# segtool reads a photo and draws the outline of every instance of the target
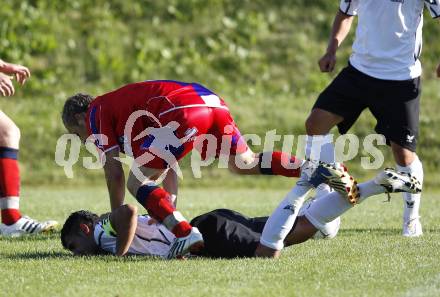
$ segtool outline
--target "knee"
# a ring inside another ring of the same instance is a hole
[[[317,128],[319,123],[315,113],[312,112],[308,117],[305,122],[305,128],[307,135],[316,135],[321,133],[318,133],[318,129]]]
[[[18,148],[20,138],[21,134],[20,130],[15,124],[11,124],[11,125],[4,126],[0,131],[0,145],[3,146],[14,148]]]

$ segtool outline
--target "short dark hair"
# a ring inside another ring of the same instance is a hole
[[[75,115],[81,113],[86,112],[90,104],[94,99],[94,97],[90,95],[81,93],[77,93],[67,99],[64,105],[62,112],[62,119],[65,126],[69,125],[70,126],[78,125]]]
[[[80,232],[80,227],[78,226],[82,223],[94,226],[99,220],[99,216],[96,214],[86,210],[81,210],[72,213],[67,219],[62,228],[61,233],[61,242],[64,248],[68,249],[66,240],[69,235],[76,234]]]

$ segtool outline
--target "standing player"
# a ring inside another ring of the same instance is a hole
[[[47,231],[53,229],[58,223],[53,221],[38,222],[26,216],[22,216],[19,210],[19,196],[20,178],[18,162],[18,154],[20,135],[20,130],[10,118],[0,110],[0,201],[1,215],[0,234],[8,236],[20,236],[24,234],[34,234]],[[3,96],[12,96],[15,92],[10,75],[12,75],[22,86],[30,76],[30,71],[24,66],[8,63],[0,60],[0,94]]]
[[[195,147],[200,151],[203,158],[222,156],[229,159],[229,168],[240,174],[269,174],[298,177],[302,162],[288,155],[277,152],[254,154],[243,139],[230,114],[228,107],[221,98],[200,84],[158,80],[129,84],[114,91],[95,98],[89,95],[78,94],[66,100],[62,115],[63,122],[69,132],[77,134],[84,142],[90,135],[105,159],[104,170],[110,197],[111,208],[115,209],[123,204],[125,191],[125,178],[121,163],[118,158],[120,153],[131,155],[135,160],[128,176],[127,185],[128,190],[148,211],[150,215],[165,225],[177,238],[171,257],[186,253],[190,246],[202,243],[202,237],[197,228],[193,228],[188,222],[175,208],[174,200],[177,193],[177,178],[174,170],[177,162]],[[159,187],[158,180],[165,173],[166,177],[163,182],[164,188]]]
[[[357,119],[364,109],[368,108],[377,120],[376,131],[384,135],[392,150],[399,171],[410,173],[423,183],[423,171],[422,164],[415,152],[418,135],[421,64],[419,60],[422,44],[423,9],[425,4],[434,19],[440,17],[440,2],[435,0],[415,0],[411,1],[395,0],[341,0],[340,9],[335,18],[326,54],[319,61],[321,72],[331,72],[335,67],[337,50],[349,32],[354,16],[358,15],[358,25],[349,64],[321,94],[317,100],[306,122],[306,131],[310,136],[306,146],[306,153],[316,153],[316,148],[321,148],[317,158],[328,163],[334,162],[334,148],[328,131],[337,124],[340,133],[346,133]],[[282,239],[279,235],[280,229],[291,224],[296,214],[281,213],[283,203],[300,205],[304,195],[310,188],[307,182],[307,176],[303,175],[295,188],[273,215],[266,227],[261,240],[261,255],[273,255],[277,249],[282,248]],[[422,235],[422,228],[419,218],[420,194],[404,193],[403,235],[413,237]],[[437,69],[437,76],[440,77],[440,64]]]

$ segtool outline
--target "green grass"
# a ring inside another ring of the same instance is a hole
[[[0,284],[0,296],[208,296],[406,296],[440,296],[440,230],[438,218],[440,203],[435,192],[430,192],[423,196],[422,211],[425,235],[417,240],[400,237],[402,202],[400,196],[395,195],[390,203],[383,203],[384,197],[374,197],[350,211],[343,218],[339,235],[333,240],[311,241],[287,249],[279,260],[250,259],[232,260],[208,260],[168,261],[138,257],[119,259],[109,256],[80,258],[71,256],[61,246],[58,233],[50,235],[15,239],[0,238],[0,269],[2,276]],[[188,218],[218,207],[228,207],[252,216],[269,214],[288,189],[274,190],[269,187],[265,190],[183,189],[180,196],[180,209]],[[108,202],[105,188],[55,188],[24,188],[22,198],[22,210],[27,214],[41,219],[50,217],[63,221],[70,212],[84,208],[99,212],[106,211]],[[134,199],[130,197],[127,202],[135,203]]]

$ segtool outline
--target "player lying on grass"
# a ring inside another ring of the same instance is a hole
[[[172,243],[175,237],[163,224],[158,223],[150,217],[145,215],[137,215],[137,207],[130,205],[124,205],[115,209],[109,214],[100,217],[88,211],[79,211],[71,214],[65,223],[61,232],[62,245],[77,255],[92,255],[106,252],[120,256],[131,254],[156,256],[167,258],[172,251]],[[226,209],[219,209],[196,217],[191,221],[191,225],[198,228],[204,237],[204,246],[193,246],[190,252],[200,256],[230,258],[237,257],[253,257],[261,236],[262,231],[268,217],[249,218],[237,212]],[[340,222],[339,216],[355,206],[337,191],[307,201],[301,209],[299,217],[285,239],[285,246],[301,243],[311,238],[333,238],[338,233]],[[391,169],[386,169],[373,179],[359,185],[359,202],[363,202],[368,197],[386,192],[404,192],[419,193],[421,190],[419,182],[406,173],[401,173]]]
[[[169,256],[184,255],[192,244],[201,243],[203,239],[197,228],[193,228],[176,208],[173,203],[177,194],[177,178],[174,169],[178,161],[194,148],[200,151],[203,159],[222,156],[229,159],[229,169],[240,174],[258,174],[281,175],[288,177],[298,177],[301,171],[300,167],[303,162],[281,152],[253,153],[243,139],[233,119],[225,102],[215,94],[200,84],[158,80],[129,84],[109,93],[94,98],[90,95],[78,94],[67,99],[62,112],[63,122],[68,131],[78,135],[82,141],[93,140],[104,158],[104,170],[110,197],[111,209],[114,210],[123,205],[125,190],[125,179],[122,165],[118,158],[122,152],[135,158],[127,180],[127,187],[129,191],[154,219],[160,222],[176,236],[174,254]],[[159,187],[158,179],[164,175],[163,188]],[[210,139],[214,149],[208,145]]]

